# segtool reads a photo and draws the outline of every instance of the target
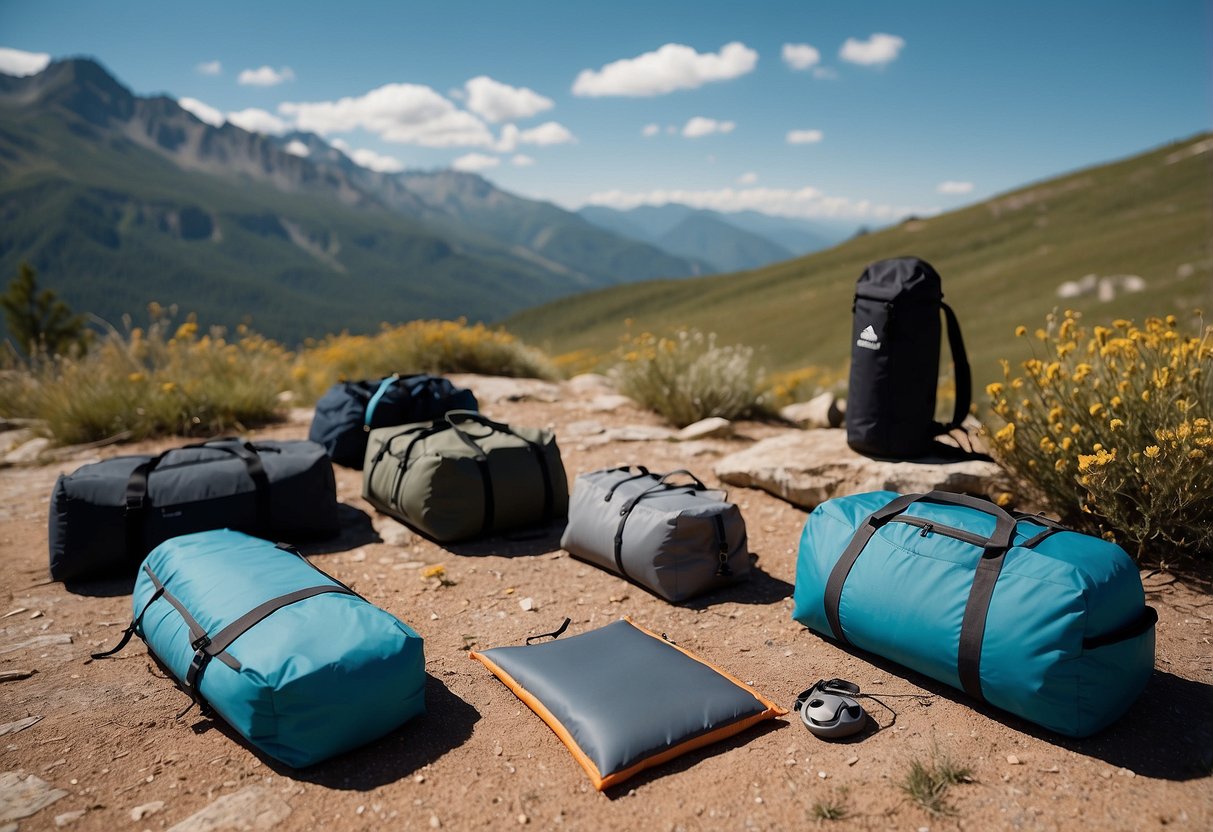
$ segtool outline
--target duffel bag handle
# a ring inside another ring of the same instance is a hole
[[[952,505],[969,508],[995,517],[996,525],[985,546],[987,553],[999,553],[1009,549],[1016,530],[1017,521],[1011,514],[990,501],[968,495],[935,490],[924,494],[910,494],[899,497],[869,516],[869,521],[872,525],[880,526],[901,514],[911,505],[918,502],[929,502]]]
[[[452,410],[445,413],[443,418],[455,429],[459,431],[459,424],[468,421],[477,423],[496,431],[504,432],[513,435],[514,431],[509,425],[489,419],[479,412],[471,410]]]
[[[660,485],[670,485],[670,478],[680,475],[685,475],[693,481],[694,487],[698,490],[709,490],[707,485],[690,471],[686,469],[676,469],[661,476],[657,483]]]

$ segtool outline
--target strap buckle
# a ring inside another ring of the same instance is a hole
[[[191,648],[197,652],[201,652],[212,643],[209,635],[204,634],[191,642]]]

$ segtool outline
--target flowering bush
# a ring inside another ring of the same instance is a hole
[[[469,326],[466,321],[422,320],[399,325],[384,325],[375,335],[336,335],[308,343],[297,357],[293,371],[297,389],[307,397],[315,398],[334,382],[345,379],[380,377],[393,373],[427,372],[438,373],[463,372],[522,377],[555,378],[559,372],[542,352],[525,345],[503,330],[491,329],[480,323]]]
[[[680,330],[674,336],[660,338],[648,333],[626,338],[621,349],[621,360],[612,371],[620,392],[658,413],[675,425],[681,427],[711,416],[734,418],[767,414],[769,396],[762,383],[763,371],[757,366],[753,349],[745,346],[717,346],[715,334],[706,334],[696,330]]]
[[[1188,555],[1213,553],[1213,371],[1213,326],[1195,335],[1181,333],[1176,317],[1148,318],[1141,327],[1128,320],[1116,320],[1112,327],[1083,327],[1079,314],[1068,310],[1060,319],[1048,315],[1046,328],[1036,330],[1031,359],[1022,363],[1023,376],[1012,376],[1009,363],[1003,360],[1004,380],[987,386],[994,414],[1003,424],[991,436],[991,447],[1002,463],[1071,524],[1120,542],[1140,558],[1163,563]],[[1028,336],[1022,325],[1015,334]]]
[[[157,434],[212,435],[271,420],[279,414],[278,394],[289,387],[289,352],[280,345],[240,327],[237,341],[228,341],[221,327],[200,336],[193,316],[175,327],[171,313],[152,303],[147,330],[127,324],[125,332],[113,330],[86,354],[52,356],[44,354],[11,365],[0,376],[0,414],[44,420],[50,434],[61,443],[89,442],[127,433],[133,440]]]

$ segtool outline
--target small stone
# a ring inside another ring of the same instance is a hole
[[[430,616],[430,620],[438,620],[439,616],[435,613],[431,612]]]
[[[35,775],[22,776],[20,772],[0,772],[0,820],[10,821],[28,817],[66,796],[69,792],[55,787]]]
[[[495,756],[502,756],[503,750],[499,743],[494,745],[493,752]]]
[[[518,603],[522,611],[527,612],[532,612],[537,610],[537,606],[532,597],[525,597],[527,598],[520,599]]]
[[[57,828],[61,828],[65,827],[78,820],[86,814],[87,809],[81,809],[64,813],[54,816],[54,822]]]
[[[828,776],[827,772],[823,771],[818,771],[818,777],[823,780],[828,778]]]
[[[529,821],[529,817],[525,814],[519,814],[517,817],[517,822],[521,825],[526,825]]]
[[[833,393],[825,392],[805,402],[797,402],[781,409],[780,414],[784,419],[806,429],[836,428],[841,427],[845,419],[844,411]]]
[[[608,412],[627,407],[634,407],[635,404],[631,398],[617,394],[605,394],[594,397],[587,405],[586,410],[593,412]]]
[[[31,619],[36,619],[41,617],[45,614],[41,610],[35,611],[28,617]]]
[[[685,427],[676,434],[674,438],[678,441],[683,441],[713,438],[724,438],[732,435],[734,431],[732,423],[728,420],[721,417],[711,417],[693,423]]]
[[[413,539],[413,534],[405,527],[398,523],[385,523],[382,528],[377,530],[380,537],[384,544],[391,546],[405,546],[410,544]]]
[[[1136,773],[1131,770],[1127,768],[1122,767],[1117,771],[1117,775],[1132,778],[1136,777]]]
[[[858,763],[859,759],[857,756],[851,756],[845,761],[847,766],[853,766]]]
[[[291,807],[277,795],[263,786],[250,786],[219,798],[207,806],[170,828],[168,832],[212,832],[216,830],[269,829],[286,819],[291,813]]]
[[[133,821],[137,822],[142,820],[146,817],[156,813],[163,809],[164,805],[164,801],[153,801],[135,807],[130,810],[130,816]]]
[[[1006,762],[1011,765],[1020,765],[1021,763],[1020,759],[1014,754],[1006,755]]]
[[[429,826],[435,829],[440,828],[442,824],[440,820],[436,814],[432,814],[429,820]]]
[[[424,774],[419,773],[413,776],[414,782],[419,783],[424,783],[426,779]]]
[[[354,812],[358,815],[362,815],[365,811],[365,805],[359,805]]]

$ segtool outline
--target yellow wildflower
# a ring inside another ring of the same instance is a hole
[[[1013,442],[1015,434],[1015,423],[1009,422],[1002,428],[995,433],[995,439],[1002,443],[1007,444]]]
[[[162,383],[161,388],[162,392],[167,393],[173,392],[176,388],[176,384],[170,381]]]
[[[1124,423],[1122,419],[1116,418],[1109,421],[1109,427],[1111,431],[1116,431],[1118,428],[1123,427]]]
[[[1156,445],[1147,446],[1144,452],[1145,456],[1153,459],[1158,457],[1160,453],[1160,447]]]
[[[133,372],[128,375],[128,381],[135,383],[143,382],[146,378],[145,374],[141,372]]]
[[[998,398],[1002,393],[1004,388],[1003,383],[995,382],[986,386],[986,393],[992,398]]]
[[[1015,328],[1014,334],[1018,337],[1022,337],[1026,335],[1027,331],[1026,326],[1020,325]]]
[[[1104,409],[1104,405],[1102,403],[1096,402],[1088,408],[1089,415],[1096,416]]]

